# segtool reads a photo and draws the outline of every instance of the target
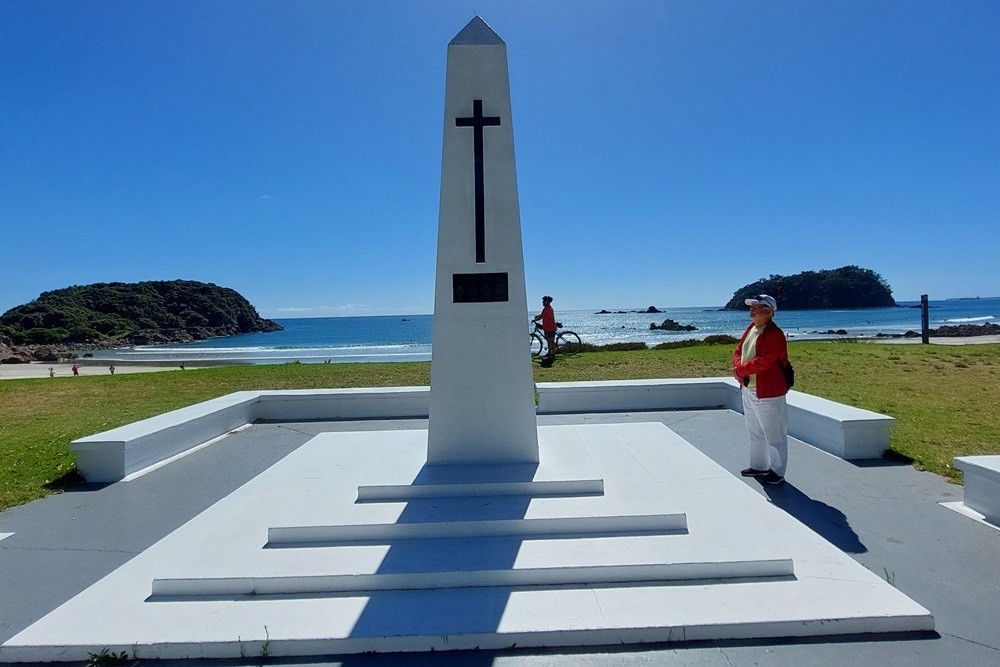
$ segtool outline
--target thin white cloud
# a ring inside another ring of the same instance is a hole
[[[284,317],[322,317],[355,316],[396,315],[417,314],[427,314],[432,309],[425,307],[383,307],[369,306],[365,304],[343,304],[341,305],[300,306],[281,307],[271,310],[265,317],[279,318]]]

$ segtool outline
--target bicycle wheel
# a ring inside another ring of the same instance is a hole
[[[582,347],[582,342],[578,334],[572,331],[567,330],[560,333],[557,338],[557,346],[558,352],[567,355],[573,355],[579,352]]]
[[[540,356],[544,348],[544,341],[540,335],[536,333],[530,333],[530,349],[532,356]]]

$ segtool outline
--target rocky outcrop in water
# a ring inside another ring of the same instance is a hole
[[[633,311],[625,310],[611,311],[604,309],[596,312],[595,314],[628,314],[632,313],[651,314],[656,314],[664,312],[654,306],[650,306],[644,310],[631,310]]]
[[[662,324],[658,325],[655,323],[650,323],[650,330],[679,331],[693,331],[697,330],[697,327],[690,325],[684,325],[679,323],[672,319],[669,318],[664,320]]]

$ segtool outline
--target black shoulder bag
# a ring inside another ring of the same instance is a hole
[[[795,380],[794,369],[790,361],[783,365],[779,358],[778,364],[782,371],[788,389],[792,388]]]

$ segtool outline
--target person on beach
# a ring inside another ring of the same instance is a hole
[[[787,414],[786,395],[788,391],[782,367],[788,364],[787,342],[784,332],[772,321],[777,308],[776,298],[763,294],[744,300],[750,307],[751,322],[742,335],[733,353],[733,375],[740,384],[745,421],[749,436],[749,468],[742,470],[740,475],[759,478],[765,484],[781,484],[784,480],[787,462]]]
[[[554,360],[556,352],[556,340],[557,324],[554,311],[551,305],[553,298],[547,295],[542,297],[542,311],[532,319],[535,322],[541,321],[543,332],[547,345],[547,353],[545,360],[551,363]]]
[[[75,364],[72,367],[72,372],[74,376],[79,376],[79,365]]]
[[[109,368],[110,374],[113,375],[115,374],[115,367],[114,365],[110,365]]]

